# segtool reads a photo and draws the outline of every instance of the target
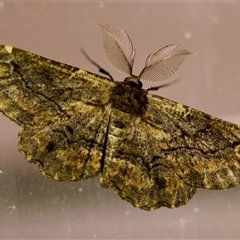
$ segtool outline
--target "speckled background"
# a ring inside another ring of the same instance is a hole
[[[174,78],[181,78],[177,83],[159,90],[155,93],[233,122],[240,124],[240,70],[239,66],[240,50],[240,33],[239,29],[240,15],[240,4],[232,2],[204,2],[167,2],[128,2],[91,2],[22,2],[0,1],[0,43],[7,44],[62,62],[93,72],[98,70],[84,58],[79,50],[82,46],[92,58],[110,72],[116,80],[122,80],[125,76],[115,71],[105,62],[101,48],[101,29],[91,21],[94,20],[102,24],[115,24],[125,29],[129,34],[137,51],[134,71],[137,75],[144,66],[144,61],[149,54],[170,43],[176,43],[199,55],[190,55]],[[22,239],[37,238],[41,239],[118,238],[186,238],[226,238],[240,238],[240,187],[222,191],[198,190],[197,193],[187,205],[174,210],[163,208],[150,212],[137,209],[122,200],[110,190],[102,189],[99,185],[99,178],[74,183],[64,182],[55,182],[42,176],[35,165],[29,164],[17,150],[17,134],[20,128],[1,114],[0,117],[0,239]],[[144,87],[155,86],[149,82]]]

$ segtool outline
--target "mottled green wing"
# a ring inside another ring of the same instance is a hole
[[[148,135],[149,142],[152,142],[151,159],[148,165],[152,176],[156,181],[161,183],[163,195],[167,197],[169,206],[174,207],[185,204],[194,194],[196,188],[219,189],[224,189],[236,186],[240,183],[240,127],[236,125],[214,117],[186,106],[177,103],[159,96],[148,95],[149,102],[147,111],[144,117],[146,132],[152,133]]]
[[[109,95],[109,90],[115,85],[114,82],[108,79],[65,64],[44,58],[35,54],[31,53],[9,46],[0,45],[0,111],[17,123],[22,126],[45,126],[55,122],[67,119],[76,114],[87,111],[93,107],[102,106],[108,101]]]
[[[147,121],[153,123],[157,133],[152,136],[164,136],[161,143],[165,141],[165,147],[161,147],[160,156],[168,160],[169,164],[177,174],[187,185],[199,188],[218,189],[223,189],[233,187],[240,183],[240,126],[217,118],[209,115],[202,112],[158,96],[149,95],[149,103]]]
[[[114,82],[106,78],[60,63],[50,60],[28,52],[7,46],[0,46],[0,111],[24,128],[19,134],[19,150],[24,154],[28,161],[37,164],[44,175],[54,178],[56,180],[77,180],[84,178],[92,177],[99,173],[110,112],[105,106],[109,99],[111,91],[115,84]]]
[[[101,183],[102,187],[111,187],[124,199],[136,206],[146,210],[152,210],[162,206],[173,208],[186,204],[196,192],[196,188],[221,189],[233,187],[240,183],[240,127],[236,125],[216,118],[159,96],[151,95],[147,95],[148,101],[146,105],[147,109],[141,117],[130,115],[116,109],[112,109],[109,131],[111,138],[107,145],[105,160],[104,170],[102,174]]]

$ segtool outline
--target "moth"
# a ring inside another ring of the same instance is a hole
[[[240,127],[165,98],[150,94],[142,88],[142,80],[154,82],[165,80],[174,75],[190,52],[180,46],[172,44],[164,47],[147,57],[145,67],[138,76],[132,74],[135,52],[130,39],[126,32],[119,27],[110,25],[101,26],[103,33],[103,49],[108,63],[116,69],[128,75],[121,83],[106,77],[101,76],[18,49],[4,45],[0,45],[0,111],[22,128],[18,136],[20,152],[24,154],[28,161],[37,165],[43,175],[58,181],[76,181],[101,175],[100,185],[105,188],[112,188],[122,199],[126,200],[136,207],[146,210],[152,210],[162,207],[174,208],[186,204],[195,193],[197,188],[216,189],[224,189],[236,186],[240,181]]]

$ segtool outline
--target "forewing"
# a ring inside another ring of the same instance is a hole
[[[240,183],[240,126],[216,118],[191,108],[161,97],[152,95],[148,95],[149,104],[144,121],[155,129],[152,133],[152,138],[158,139],[159,150],[156,158],[156,168],[161,165],[161,160],[167,160],[172,169],[185,184],[191,187],[214,189],[223,189],[235,186]]]
[[[118,193],[121,198],[128,201],[134,206],[146,210],[153,210],[162,207],[174,208],[186,204],[194,194],[196,189],[195,187],[185,183],[185,179],[181,178],[166,157],[161,159],[161,152],[166,146],[166,139],[163,132],[149,124],[142,121],[141,118],[116,110],[112,110],[109,132],[109,137],[107,145],[103,171],[101,179],[101,185],[106,188],[111,187]]]
[[[45,126],[58,121],[66,120],[72,116],[89,110],[94,106],[102,106],[108,101],[109,91],[115,85],[113,81],[71,66],[47,59],[25,51],[7,46],[0,45],[0,111],[17,123],[22,126]]]
[[[0,46],[0,111],[17,123],[23,128],[19,135],[19,149],[25,156],[28,161],[37,164],[43,174],[56,180],[64,180],[75,181],[84,178],[92,177],[96,175],[100,172],[101,164],[101,160],[104,150],[104,144],[110,111],[108,103],[111,91],[115,84],[112,80],[60,63],[8,46]]]
[[[111,66],[117,70],[126,74],[131,75],[132,73],[132,69],[134,61],[135,51],[132,44],[131,40],[127,34],[124,30],[117,26],[111,25],[106,25],[102,26],[100,25],[103,31],[103,50],[107,61]]]
[[[171,77],[177,72],[188,55],[192,53],[182,47],[177,45],[172,44],[167,46],[166,46],[156,52],[157,53],[150,54],[146,60],[145,67],[142,71],[139,76],[142,80],[154,82],[161,81],[165,80]]]

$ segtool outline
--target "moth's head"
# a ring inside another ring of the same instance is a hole
[[[125,83],[133,87],[135,87],[141,89],[143,85],[139,77],[134,75],[131,75],[124,79],[124,83]]]

